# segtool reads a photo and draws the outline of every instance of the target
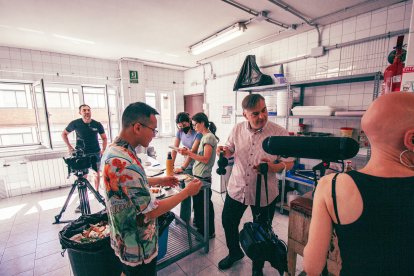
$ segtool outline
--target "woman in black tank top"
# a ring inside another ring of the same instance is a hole
[[[321,179],[315,192],[312,216],[309,232],[308,242],[304,251],[304,268],[308,275],[320,275],[326,264],[326,259],[333,228],[337,235],[342,264],[341,275],[414,275],[411,263],[414,259],[414,237],[413,232],[414,226],[414,93],[400,93],[386,94],[373,102],[363,117],[361,125],[371,144],[372,155],[366,166],[358,171],[352,171],[345,174],[327,175]]]

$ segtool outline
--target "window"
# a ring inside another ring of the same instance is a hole
[[[146,89],[145,96],[145,100],[147,104],[154,108],[159,112],[160,116],[158,116],[158,125],[159,135],[163,136],[164,135],[174,135],[175,117],[175,92],[173,91],[158,90]]]
[[[14,83],[4,83],[0,82],[0,147],[24,145],[32,145],[40,143],[38,135],[39,129],[37,123],[35,110],[31,92],[32,87],[30,84]]]
[[[46,99],[48,119],[50,131],[50,138],[53,147],[59,147],[65,145],[62,139],[61,134],[70,121],[79,118],[78,110],[80,99],[79,100],[81,87],[77,85],[71,85],[53,84],[45,83],[44,87],[45,93],[45,99]],[[75,133],[71,133],[69,136],[69,141],[73,144],[75,144]]]
[[[61,137],[61,133],[70,122],[75,119],[80,118],[78,109],[80,104],[84,103],[90,106],[92,110],[92,118],[102,123],[109,140],[118,135],[120,129],[119,122],[119,110],[117,94],[117,88],[105,86],[95,87],[90,86],[59,84],[53,83],[44,83],[42,81],[31,84],[0,82],[0,147],[4,147],[28,145],[44,145],[47,147],[63,147],[64,143]],[[69,135],[69,139],[72,144],[75,144],[75,134],[74,132]]]

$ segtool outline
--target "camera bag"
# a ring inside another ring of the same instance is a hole
[[[249,222],[245,223],[240,233],[240,243],[243,250],[248,257],[253,261],[259,260],[264,261],[269,261],[272,267],[276,268],[281,276],[283,272],[287,271],[287,246],[285,242],[279,239],[277,235],[273,231],[272,227],[270,223],[269,212],[268,215],[267,223],[263,224],[254,222]],[[267,202],[268,204],[268,190],[267,181],[268,163],[263,163],[259,165],[260,172],[257,176],[256,191],[256,206],[260,206],[261,182],[262,176],[264,179]]]

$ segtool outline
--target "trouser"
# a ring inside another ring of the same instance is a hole
[[[200,192],[196,195],[192,197],[193,199],[194,213],[194,217],[197,223],[197,226],[201,234],[204,234],[204,192],[208,192],[208,196],[209,220],[209,235],[215,233],[214,216],[215,218],[213,204],[211,200],[212,194],[211,188],[207,188],[204,190],[200,190]],[[211,178],[209,179],[203,179],[203,182],[207,182],[211,183]]]
[[[184,221],[188,223],[190,219],[191,215],[191,197],[188,197],[188,198],[182,201],[180,207],[180,218]],[[187,168],[183,173],[185,174],[192,175],[192,168]],[[182,180],[181,187],[181,188],[185,188],[184,180],[183,182]]]
[[[239,227],[240,221],[245,211],[248,206],[240,202],[233,199],[227,194],[224,205],[222,215],[222,223],[225,233],[226,240],[226,244],[229,250],[229,254],[233,256],[239,254],[241,250],[239,242]],[[273,220],[275,209],[276,199],[268,205],[264,207],[251,206],[250,205],[253,217],[253,221],[259,223],[267,223],[271,224]],[[263,268],[264,264],[264,261],[253,261],[253,267],[259,269]]]
[[[147,264],[143,264],[133,267],[122,263],[122,267],[123,271],[126,276],[141,276],[145,275],[146,276],[155,276],[157,275],[156,270],[157,258],[155,257],[151,262]]]

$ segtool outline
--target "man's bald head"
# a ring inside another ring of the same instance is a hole
[[[397,150],[402,150],[406,148],[404,145],[404,139],[405,133],[409,130],[414,130],[414,93],[394,92],[396,93],[387,94],[380,97],[371,104],[362,119],[361,126],[368,137],[370,142],[374,146],[386,145],[392,147]]]

